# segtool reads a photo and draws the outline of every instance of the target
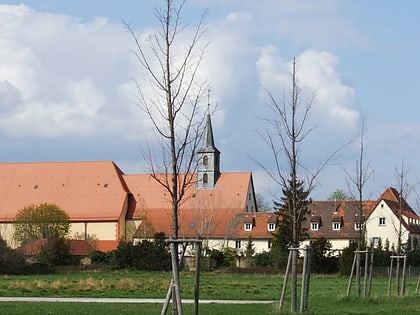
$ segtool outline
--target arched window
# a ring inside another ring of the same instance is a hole
[[[203,158],[203,165],[206,166],[208,165],[208,158],[209,157],[205,156]]]
[[[203,174],[203,184],[207,184],[208,182],[208,175],[207,174]]]

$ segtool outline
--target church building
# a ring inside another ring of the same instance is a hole
[[[38,162],[0,163],[0,235],[10,246],[16,246],[13,240],[13,221],[19,210],[27,206],[48,203],[56,204],[69,215],[71,223],[70,239],[89,241],[94,249],[105,251],[116,249],[120,240],[135,240],[150,239],[158,232],[163,232],[167,238],[171,235],[171,215],[172,209],[169,194],[150,174],[125,174],[113,161],[80,161],[76,162]],[[197,153],[197,166],[193,184],[187,190],[179,210],[179,238],[203,238],[209,248],[219,248],[225,246],[235,247],[240,252],[244,247],[246,241],[251,237],[258,251],[269,250],[276,220],[273,214],[257,212],[257,207],[252,174],[248,172],[220,172],[220,152],[215,145],[210,114],[208,114],[204,133],[203,146]]]

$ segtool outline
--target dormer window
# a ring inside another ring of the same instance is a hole
[[[336,231],[341,229],[341,223],[339,222],[333,222],[332,225],[333,230],[334,230]]]
[[[354,227],[355,230],[357,231],[361,230],[362,226],[363,225],[359,222],[355,222]]]
[[[250,223],[245,223],[244,226],[244,230],[247,231],[251,231],[252,229],[252,224]]]
[[[273,223],[268,223],[268,231],[274,231],[275,229],[275,224]]]
[[[315,231],[319,230],[320,226],[321,228],[322,219],[321,221],[321,216],[317,215],[312,215],[311,220],[311,230]]]

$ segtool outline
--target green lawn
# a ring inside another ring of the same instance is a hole
[[[0,296],[54,296],[107,297],[164,298],[170,279],[170,273],[154,272],[113,272],[72,272],[49,275],[19,276],[2,276],[0,283]],[[387,279],[383,278],[372,279],[372,297],[365,299],[356,297],[353,291],[350,297],[346,297],[348,278],[337,276],[315,276],[311,277],[311,285],[309,305],[309,314],[420,314],[420,294],[415,293],[417,278],[411,278],[407,279],[407,294],[404,298],[393,295],[387,298]],[[279,300],[282,282],[282,275],[261,275],[202,273],[200,285],[200,299],[228,299]],[[28,302],[22,303],[6,302],[0,304],[2,314],[149,314],[160,314],[161,305],[149,304],[111,304],[89,303],[36,303]],[[271,304],[243,305],[232,305],[200,304],[200,314],[278,314],[278,302]],[[194,275],[190,273],[182,273],[181,279],[182,293],[182,298],[193,298]],[[185,314],[192,314],[193,305],[184,305]],[[287,314],[289,307],[289,293],[284,309],[281,314]]]

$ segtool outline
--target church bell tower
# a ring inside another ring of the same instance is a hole
[[[210,113],[208,113],[204,133],[203,146],[198,152],[197,180],[197,189],[210,189],[215,188],[218,179],[220,175],[220,151],[215,147],[211,120]]]

